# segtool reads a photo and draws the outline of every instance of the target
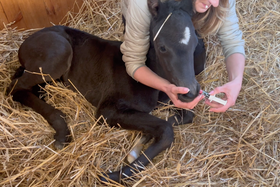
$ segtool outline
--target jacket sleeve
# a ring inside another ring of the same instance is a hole
[[[226,58],[235,53],[240,53],[244,55],[245,57],[245,52],[244,48],[245,42],[242,38],[242,32],[239,28],[238,22],[238,18],[236,14],[235,6],[236,2],[235,0],[229,0],[229,4],[230,8],[228,15],[224,21],[223,25],[222,25],[217,34],[218,37],[221,43],[223,49],[223,53],[225,57]]]
[[[146,57],[149,47],[149,31],[151,15],[148,9],[147,2],[146,0],[123,0],[122,7],[122,12],[126,20],[125,32],[124,37],[124,41],[121,46],[120,49],[123,55],[123,61],[125,62],[126,70],[129,75],[134,78],[133,76],[135,71],[140,67],[145,66]]]

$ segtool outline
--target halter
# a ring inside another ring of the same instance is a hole
[[[153,41],[155,41],[163,27],[172,14],[172,11],[167,17],[159,29],[154,38]]]

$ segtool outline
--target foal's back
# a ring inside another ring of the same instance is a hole
[[[157,98],[157,94],[154,90],[143,85],[135,81],[126,74],[125,64],[122,60],[122,54],[120,51],[120,46],[121,42],[115,41],[105,40],[93,35],[78,30],[63,26],[56,26],[43,29],[30,36],[21,46],[19,52],[19,58],[23,67],[29,71],[35,72],[39,72],[39,68],[42,68],[42,73],[50,75],[51,79],[63,81],[71,89],[75,91],[76,89],[85,96],[85,98],[95,106],[99,106],[104,101],[114,102],[115,105],[127,109],[135,109],[141,111],[149,112],[156,104]],[[36,76],[33,86],[40,83],[42,77]],[[143,91],[147,96],[147,98],[143,98]],[[46,81],[52,81],[47,76]]]

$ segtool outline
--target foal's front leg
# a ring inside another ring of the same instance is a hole
[[[176,125],[174,126],[181,125],[191,123],[192,123],[194,116],[194,114],[192,110],[180,109],[179,108],[174,110],[175,112],[175,114],[174,115],[169,117],[167,121],[174,125]],[[159,95],[159,101],[165,103],[166,103],[170,100],[168,96],[164,92],[160,92]]]

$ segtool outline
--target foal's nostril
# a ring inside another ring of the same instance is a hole
[[[182,101],[183,102],[190,102],[194,100],[199,94],[200,88],[199,83],[196,87],[196,89],[193,89],[188,92],[189,93],[183,94],[178,94],[178,99]]]
[[[193,94],[195,93],[189,92],[188,93],[183,95],[185,95],[185,97],[191,98],[189,99],[194,99],[197,95],[197,93]]]
[[[195,95],[189,92],[190,93],[184,94],[178,94],[178,99],[182,101],[183,102],[189,102],[193,101],[196,97],[198,95]]]

